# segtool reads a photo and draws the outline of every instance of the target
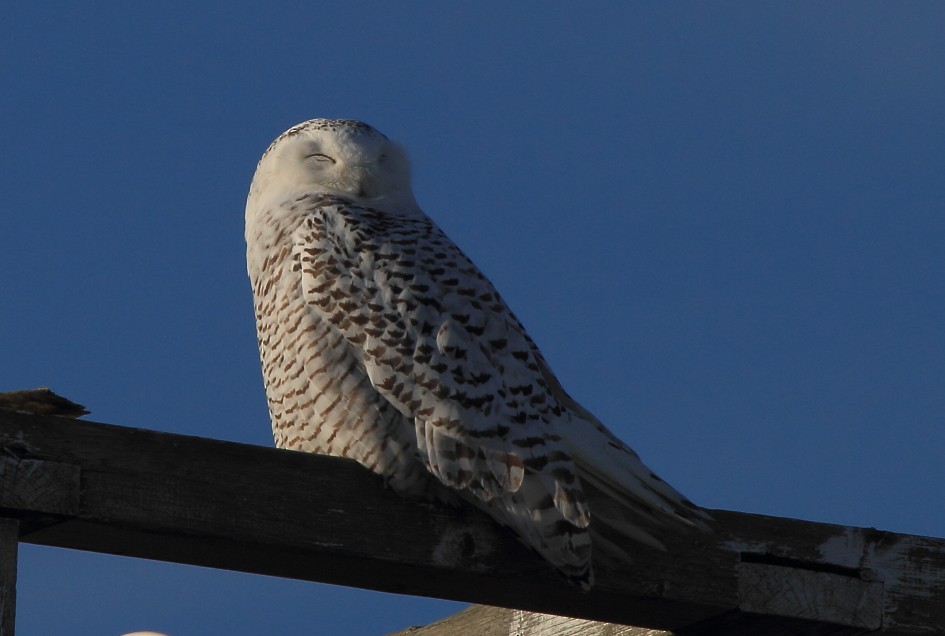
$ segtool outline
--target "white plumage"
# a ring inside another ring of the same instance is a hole
[[[491,284],[451,240],[418,208],[411,190],[408,160],[400,147],[369,126],[358,121],[314,119],[289,129],[272,143],[259,162],[246,206],[247,264],[253,290],[260,353],[275,440],[279,447],[352,458],[381,475],[399,492],[471,502],[511,529],[569,578],[587,587],[592,581],[591,551],[627,559],[625,536],[658,547],[657,535],[667,526],[700,526],[706,515],[650,471],[631,450],[564,392],[533,342]],[[618,504],[595,508],[595,500],[609,500]]]

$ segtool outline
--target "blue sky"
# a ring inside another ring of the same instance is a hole
[[[700,505],[944,537],[945,399],[945,7],[938,2],[575,3],[183,3],[7,3],[0,24],[0,190],[7,201],[0,216],[0,391],[46,385],[92,408],[92,420],[271,446],[244,261],[243,206],[256,161],[273,137],[310,117],[361,118],[404,144],[413,159],[417,200],[493,280],[540,346],[567,389],[639,451],[651,466]],[[102,555],[21,546],[17,633],[106,635],[150,628],[172,634],[342,633],[381,634],[449,615],[459,604]]]

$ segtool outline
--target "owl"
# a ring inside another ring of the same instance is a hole
[[[245,234],[261,363],[275,443],[278,447],[353,459],[381,476],[397,493],[477,506],[512,531],[566,577],[587,589],[593,584],[592,557],[630,562],[631,540],[659,548],[661,533],[688,527],[706,528],[707,515],[648,469],[634,451],[566,393],[531,338],[488,279],[418,206],[412,192],[409,162],[403,148],[367,124],[352,120],[313,119],[292,127],[272,142],[258,163],[247,200]]]

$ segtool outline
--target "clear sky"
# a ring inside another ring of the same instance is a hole
[[[642,2],[218,3],[214,2],[5,3],[0,22],[0,193],[0,391],[45,385],[88,406],[98,421],[271,446],[244,261],[243,205],[257,159],[276,134],[313,116],[363,119],[404,144],[413,158],[417,200],[492,279],[537,341],[567,389],[635,448],[665,478],[703,506],[945,537],[945,36],[945,4],[930,2]],[[382,634],[454,613],[462,604],[24,545],[21,549],[17,633],[113,635],[147,628],[178,636],[209,634]]]

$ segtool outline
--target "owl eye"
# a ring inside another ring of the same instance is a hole
[[[319,153],[316,153],[306,156],[307,159],[313,159],[318,162],[323,163],[330,163],[334,165],[335,161],[332,157]]]

